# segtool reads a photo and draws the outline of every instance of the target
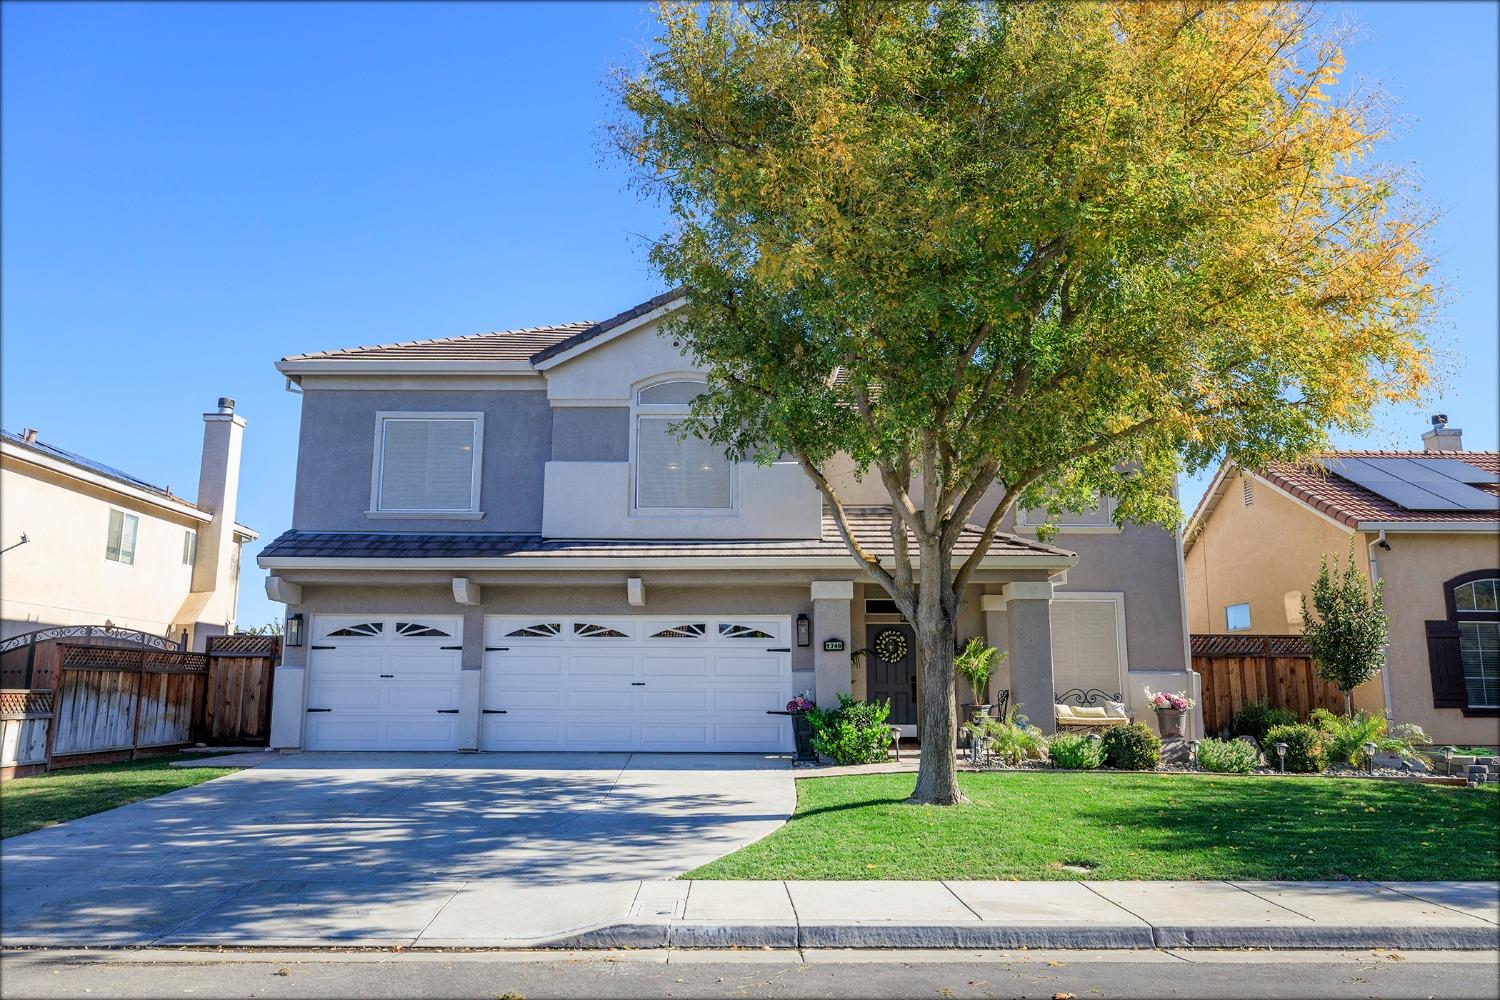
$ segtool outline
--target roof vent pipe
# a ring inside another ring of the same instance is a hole
[[[230,397],[219,397],[217,404],[219,413],[224,414],[233,414],[235,406],[235,400]]]
[[[27,427],[23,429],[22,440],[27,444],[34,444],[37,438],[38,432],[36,428]]]
[[[1439,413],[1430,416],[1431,428],[1422,435],[1424,451],[1463,451],[1462,430],[1448,427],[1448,415]]]

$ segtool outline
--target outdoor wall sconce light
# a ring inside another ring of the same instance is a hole
[[[303,645],[303,629],[304,615],[300,613],[295,613],[287,616],[285,632],[285,646],[290,647],[299,647]]]
[[[1285,756],[1288,748],[1288,744],[1282,742],[1278,742],[1273,745],[1279,760],[1279,769],[1281,773],[1285,773]]]
[[[796,623],[796,645],[799,647],[806,647],[810,645],[810,621],[808,616],[804,613],[797,616]]]

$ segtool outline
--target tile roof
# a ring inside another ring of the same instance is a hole
[[[1500,523],[1500,513],[1493,511],[1411,510],[1324,469],[1319,465],[1297,465],[1274,462],[1257,474],[1307,505],[1351,527],[1361,522],[1458,523]],[[1334,458],[1445,458],[1461,460],[1488,472],[1500,474],[1500,452],[1488,451],[1337,451],[1321,457]]]
[[[589,320],[555,325],[530,327],[449,337],[337,349],[289,356],[282,361],[341,360],[508,361],[528,361],[539,352],[598,325]]]
[[[541,350],[530,359],[534,363],[539,363],[598,337],[619,326],[657,309],[682,296],[683,290],[679,288],[664,292],[606,320],[593,324],[582,330]]]
[[[159,486],[138,478],[113,467],[38,440],[27,442],[24,437],[9,431],[0,430],[0,438],[19,446],[68,463],[143,490],[184,503],[192,503],[174,494],[166,487]]]
[[[824,511],[821,539],[732,539],[643,540],[625,539],[547,539],[534,535],[451,532],[444,533],[388,532],[318,532],[289,530],[268,544],[259,555],[263,558],[461,558],[550,557],[559,560],[609,558],[620,559],[718,557],[726,558],[849,557],[830,512]],[[888,557],[893,553],[890,537],[890,507],[851,508],[847,511],[855,538],[874,554]],[[1065,550],[1008,534],[996,534],[989,553],[996,555],[1072,555]],[[981,531],[971,524],[962,535],[954,554],[961,556],[971,553]]]

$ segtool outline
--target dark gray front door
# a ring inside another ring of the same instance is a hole
[[[889,724],[913,725],[917,724],[916,693],[916,653],[913,629],[907,624],[872,624],[867,626],[866,640],[867,682],[867,699],[872,702],[889,700],[891,704]]]

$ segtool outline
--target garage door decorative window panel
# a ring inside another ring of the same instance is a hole
[[[615,750],[784,752],[790,748],[784,721],[766,712],[781,708],[791,696],[790,650],[775,645],[791,628],[786,618],[739,617],[726,620],[605,616],[561,620],[556,631],[540,629],[537,620],[490,615],[487,620],[481,747],[496,750]]]

